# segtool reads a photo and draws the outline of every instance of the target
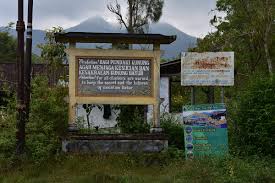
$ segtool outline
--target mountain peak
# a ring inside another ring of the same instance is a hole
[[[99,16],[93,16],[95,17],[91,17],[85,20],[79,24],[66,30],[66,31],[71,32],[113,32],[114,27],[103,18]]]
[[[92,23],[103,23],[101,22],[106,23],[104,22],[108,23],[105,19],[100,16],[93,16],[95,17],[90,17],[79,24]]]
[[[178,40],[169,45],[161,45],[161,49],[164,50],[163,58],[173,58],[179,55],[180,52],[187,51],[189,47],[194,47],[196,44],[196,38],[188,35],[178,29],[171,24],[162,22],[163,23],[158,23],[150,25],[150,33],[162,34],[169,35],[176,35]],[[110,33],[121,32],[119,33],[125,32],[125,29],[120,29],[120,26],[114,25],[110,23],[103,19],[105,18],[98,16],[94,16],[96,17],[91,17],[82,22],[77,25],[66,30],[66,32],[97,32]],[[36,45],[45,43],[44,36],[45,38],[45,32],[40,30],[33,30],[33,52],[38,55],[40,55],[41,51]],[[87,48],[91,48],[95,47],[95,44],[91,44],[87,45],[83,45]],[[16,37],[16,31],[13,29],[11,32],[12,35]],[[104,44],[103,47],[107,47]]]
[[[150,25],[149,28],[149,33],[154,33],[168,35],[175,35],[177,36],[177,40],[171,44],[169,45],[163,45],[162,44],[161,49],[165,50],[165,54],[162,56],[166,58],[171,58],[175,57],[180,54],[180,52],[189,50],[187,49],[196,45],[196,38],[189,35],[183,32],[172,25],[166,22],[161,22],[159,23],[155,23]],[[79,24],[73,27],[66,30],[68,32],[95,32],[112,33],[116,32],[120,33],[125,32],[125,28],[121,28],[118,24],[114,24],[107,22],[104,18],[99,16],[94,16],[96,17],[91,17],[87,19]]]

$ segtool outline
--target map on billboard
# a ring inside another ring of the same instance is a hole
[[[234,86],[234,52],[206,52],[202,53],[190,52],[182,53],[181,62],[181,85],[186,86]]]
[[[228,145],[227,128],[226,113],[226,109],[224,104],[202,104],[200,105],[193,105],[183,106],[183,119],[185,139],[185,152],[186,158],[189,158],[205,156],[217,156],[224,155],[228,153]]]

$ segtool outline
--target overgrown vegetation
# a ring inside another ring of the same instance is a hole
[[[6,158],[11,157],[14,151],[16,138],[16,128],[15,130],[16,123],[15,104],[14,96],[10,95],[10,94],[9,90],[4,89],[4,90],[7,95],[5,96],[12,96],[9,98],[4,98],[4,100],[7,104],[7,106],[5,107],[1,106],[0,113],[0,167],[8,161],[10,160]]]
[[[55,33],[60,33],[64,32],[63,28],[58,26],[59,27],[53,27],[52,29],[46,30],[46,35],[44,39],[45,39],[46,43],[38,45],[38,48],[42,49],[41,50],[41,57],[42,63],[46,64],[47,68],[47,74],[52,76],[52,78],[55,78],[55,81],[51,81],[55,84],[59,81],[57,80],[61,78],[65,81],[69,80],[68,79],[65,72],[64,71],[64,64],[67,63],[66,55],[65,51],[66,45],[63,43],[59,43],[55,41]]]
[[[161,128],[163,128],[165,134],[168,135],[168,139],[169,147],[173,147],[182,150],[184,149],[184,133],[183,126],[179,123],[179,119],[178,119],[174,116],[172,114],[164,113],[161,115],[160,122]]]
[[[199,183],[216,182],[233,182],[235,183],[248,182],[271,183],[275,181],[275,176],[274,160],[251,158],[242,159],[229,157],[221,159],[201,159],[190,161],[186,161],[182,159],[173,158],[167,153],[160,153],[162,154],[132,155],[85,155],[59,156],[59,158],[40,165],[25,164],[15,169],[0,173],[0,182],[6,182],[13,183],[18,182],[23,183],[46,182],[72,183],[99,182],[127,183],[152,182],[164,183],[169,182],[176,182],[180,183],[189,182]]]
[[[16,39],[9,34],[10,29],[13,27],[13,23],[10,23],[9,25],[5,27],[0,29],[0,63],[3,62],[15,62],[16,60]]]
[[[230,127],[230,135],[232,147],[235,153],[246,155],[259,155],[266,156],[270,155],[274,157],[275,153],[274,149],[275,147],[275,114],[275,78],[262,78],[258,77],[260,78],[253,79],[246,89],[239,94],[236,98],[231,104],[230,108],[231,118],[230,123],[232,123]]]
[[[144,115],[141,115],[145,112],[143,112],[144,108],[139,106],[130,107],[128,106],[120,106],[120,113],[117,119],[118,123],[118,125],[123,133],[148,133],[150,129],[150,125],[144,120]]]
[[[48,157],[56,154],[60,152],[61,148],[60,138],[65,135],[67,129],[68,109],[68,105],[64,99],[68,94],[67,88],[61,86],[57,86],[52,88],[49,88],[47,78],[43,77],[36,77],[33,82],[32,89],[32,93],[31,110],[29,123],[27,124],[26,131],[27,135],[26,136],[27,149],[31,159],[38,161],[47,159]]]
[[[275,8],[273,0],[253,0],[255,1],[245,0],[241,1],[237,0],[217,0],[217,7],[214,11],[214,16],[210,23],[218,30],[209,34],[198,41],[198,46],[189,51],[206,52],[235,51],[235,83],[234,87],[226,88],[225,93],[225,100],[226,104],[229,108],[229,112],[227,117],[229,126],[229,135],[231,152],[243,156],[251,155],[266,156],[274,156],[274,110],[275,106],[274,93],[274,78],[273,78],[275,55],[274,49],[275,43],[274,25],[275,13]]]
[[[41,76],[34,79],[32,83],[32,97],[30,109],[30,119],[26,126],[26,156],[29,160],[37,162],[37,163],[47,159],[59,153],[61,147],[60,138],[64,135],[67,128],[67,116],[68,106],[64,99],[68,94],[67,89],[61,86],[57,86],[53,88],[49,88],[47,78]],[[16,126],[15,107],[15,96],[8,98],[8,105],[0,110],[1,115],[0,118],[0,156],[1,166],[5,166],[5,162],[10,161],[13,155],[15,146],[15,131]]]

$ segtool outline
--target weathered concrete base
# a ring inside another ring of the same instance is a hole
[[[158,128],[154,127],[156,128],[151,128],[150,131],[150,133],[162,133],[163,131],[163,129],[162,128]]]
[[[101,134],[79,135],[74,134],[67,137],[62,140],[62,150],[67,153],[117,153],[146,152],[150,153],[155,152],[159,152],[168,149],[168,140],[166,136],[162,134],[115,134],[109,135],[111,134]]]
[[[68,132],[73,133],[78,132],[79,131],[76,125],[77,124],[69,124],[68,128]]]

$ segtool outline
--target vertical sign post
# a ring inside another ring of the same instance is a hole
[[[191,86],[191,103],[193,106],[196,102],[196,94],[195,87],[193,86]]]
[[[29,119],[29,113],[30,105],[29,107],[30,102],[31,76],[32,58],[32,26],[33,8],[33,0],[29,0],[28,3],[28,18],[27,27],[26,46],[26,56],[24,68],[25,82],[25,94],[26,112],[26,121],[30,120]]]
[[[25,140],[25,111],[26,109],[24,101],[24,37],[25,25],[23,20],[24,4],[23,0],[18,0],[18,20],[16,25],[17,35],[17,71],[18,75],[17,84],[17,121],[16,142],[16,147],[15,154],[18,155],[23,154],[24,150]]]

